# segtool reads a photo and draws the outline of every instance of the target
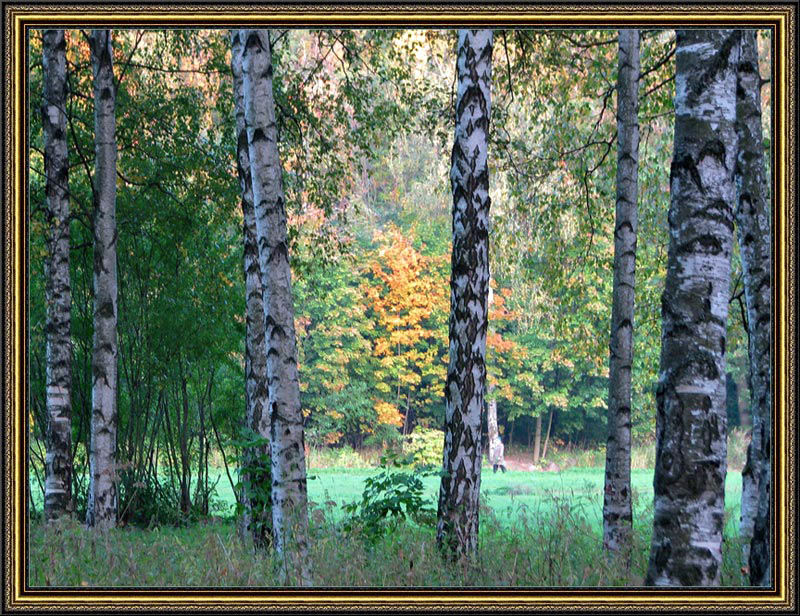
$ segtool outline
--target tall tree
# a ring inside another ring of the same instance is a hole
[[[46,403],[47,411],[45,499],[44,506],[46,518],[52,519],[71,511],[72,458],[71,453],[71,405],[72,385],[71,362],[71,291],[69,261],[70,239],[68,173],[69,165],[66,137],[66,46],[64,30],[46,30],[43,35],[43,80],[42,121],[44,138],[47,211],[49,222],[48,252],[45,264],[47,317],[46,332]]]
[[[272,542],[270,450],[269,446],[270,428],[268,409],[269,403],[267,382],[264,309],[250,162],[245,118],[244,97],[242,89],[242,41],[240,31],[234,30],[231,34],[231,62],[236,123],[237,147],[237,167],[241,190],[241,204],[243,216],[244,264],[246,303],[245,388],[246,419],[245,424],[248,432],[256,438],[257,443],[244,452],[241,501],[244,506],[240,534],[244,537],[248,532],[258,547]]]
[[[488,237],[490,200],[489,194],[488,149],[491,102],[491,71],[493,36],[492,30],[459,30],[458,37],[456,122],[450,174],[453,197],[452,223],[453,241],[451,264],[451,302],[449,328],[449,359],[445,393],[446,408],[443,465],[438,507],[437,544],[452,555],[472,556],[477,549],[478,538],[481,454],[481,417],[486,391],[486,348],[489,271]]]
[[[737,236],[742,263],[749,341],[752,435],[747,454],[747,463],[742,473],[743,483],[740,534],[745,540],[743,557],[745,564],[749,564],[751,551],[749,539],[753,539],[752,551],[754,562],[750,569],[752,584],[769,585],[769,520],[764,518],[757,524],[756,519],[767,514],[768,509],[762,506],[762,500],[768,501],[770,497],[769,483],[771,458],[769,427],[771,407],[771,367],[770,363],[771,317],[771,235],[768,185],[764,159],[761,104],[761,80],[758,61],[757,30],[743,30],[742,34],[741,57],[738,65],[737,116],[738,153],[735,177],[738,193],[738,202],[736,212]],[[758,537],[753,534],[755,525],[759,527]],[[766,483],[762,491],[762,478]]]
[[[603,547],[608,552],[618,552],[629,545],[632,526],[631,485],[631,374],[633,359],[634,292],[638,217],[638,164],[639,154],[638,93],[640,67],[639,56],[639,30],[620,30],[618,46],[617,115],[617,190],[614,242],[614,275],[609,363],[608,430],[606,457],[603,520]]]
[[[727,444],[725,358],[735,197],[734,170],[737,155],[736,118],[736,71],[739,55],[740,31],[701,29],[677,32],[674,152],[671,170],[670,237],[665,288],[662,298],[662,342],[657,400],[654,526],[646,584],[653,585],[706,586],[720,584]]]
[[[117,293],[116,162],[117,158],[115,109],[116,95],[112,61],[112,38],[110,30],[93,30],[90,36],[90,43],[93,74],[95,133],[95,172],[93,186],[94,208],[94,324],[92,366],[92,402],[90,460],[90,478],[87,511],[87,526],[106,529],[116,525],[118,496],[116,486],[117,366]]]
[[[311,565],[308,549],[307,487],[302,410],[300,404],[296,342],[287,233],[287,224],[272,84],[273,68],[268,30],[241,30],[239,36],[243,42],[242,63],[245,116],[260,264],[263,287],[269,409],[271,430],[273,528],[276,548],[282,556],[282,574],[285,582],[293,572],[301,585],[312,585]]]

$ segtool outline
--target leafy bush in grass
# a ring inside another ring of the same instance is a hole
[[[443,458],[444,435],[443,431],[416,426],[412,432],[406,436],[403,451],[411,458],[410,464],[414,466],[437,465],[441,465]]]
[[[430,507],[421,477],[439,474],[439,470],[429,467],[418,467],[412,471],[400,469],[405,460],[390,456],[382,459],[383,468],[378,474],[365,480],[361,500],[346,504],[342,507],[349,516],[343,528],[346,533],[359,533],[372,541],[395,530],[400,523],[411,521],[423,525],[436,525],[436,512]]]

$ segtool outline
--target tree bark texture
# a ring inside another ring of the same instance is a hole
[[[242,52],[244,43],[238,30],[233,30],[231,35],[233,86],[235,106],[237,147],[237,164],[242,198],[246,305],[245,373],[246,411],[245,425],[268,443],[254,447],[244,452],[242,480],[243,488],[241,496],[244,509],[241,521],[240,534],[243,538],[247,535],[251,536],[256,546],[270,545],[272,538],[271,484],[269,400],[267,383],[264,309],[251,172],[245,117],[244,97],[242,85]]]
[[[300,404],[296,344],[284,196],[278,146],[272,83],[273,70],[268,30],[242,30],[239,35],[243,42],[242,63],[246,125],[264,302],[269,411],[271,427],[273,529],[276,548],[283,557],[283,576],[287,582],[293,578],[302,585],[311,585],[311,564],[308,551],[307,485],[302,412]]]
[[[633,358],[634,291],[638,214],[638,160],[639,138],[638,115],[639,53],[640,43],[638,30],[620,30],[619,35],[619,49],[617,91],[617,191],[614,247],[614,271],[609,366],[608,434],[607,442],[603,516],[603,544],[605,552],[618,552],[630,544],[632,523],[631,486],[631,373]]]
[[[486,390],[486,343],[489,282],[488,230],[490,207],[488,165],[488,144],[491,102],[491,69],[493,34],[491,30],[460,30],[458,39],[456,123],[451,162],[451,184],[453,195],[453,240],[451,274],[451,307],[449,325],[449,361],[445,392],[446,410],[443,468],[438,507],[437,544],[450,555],[471,557],[476,552],[478,539],[481,454],[481,420]]]
[[[68,173],[69,166],[66,136],[66,46],[64,30],[46,30],[43,35],[43,98],[41,110],[44,136],[47,213],[49,224],[48,252],[45,264],[47,317],[46,330],[46,402],[48,423],[46,433],[46,469],[44,507],[46,519],[53,519],[71,511],[72,460],[71,455],[71,393],[72,385],[70,328],[71,292],[69,263],[70,241]]]
[[[703,29],[677,32],[674,152],[670,175],[671,201],[668,217],[670,236],[665,289],[662,298],[662,347],[657,391],[655,495],[654,524],[646,584],[651,585],[698,586],[719,585],[720,579],[727,444],[725,355],[735,197],[734,171],[736,160],[736,68],[739,56],[740,31]]]
[[[116,525],[118,499],[116,484],[117,368],[117,318],[116,215],[115,211],[116,183],[115,88],[112,61],[112,38],[110,30],[93,30],[90,36],[91,55],[94,79],[95,152],[94,201],[94,323],[92,369],[92,402],[89,491],[87,509],[87,526],[107,529]]]
[[[751,549],[748,539],[753,538],[754,564],[750,566],[751,582],[757,585],[768,585],[770,553],[769,519],[762,520],[757,540],[754,531],[757,516],[767,514],[768,507],[761,508],[761,499],[770,500],[769,478],[771,474],[771,439],[767,436],[771,407],[771,375],[770,352],[771,328],[771,234],[768,180],[764,160],[761,105],[761,78],[759,72],[757,30],[743,30],[742,34],[741,55],[738,67],[737,102],[737,117],[738,153],[735,176],[738,199],[736,212],[737,234],[742,264],[749,337],[752,434],[747,454],[747,462],[742,474],[743,482],[740,536],[745,539],[743,561],[749,565]],[[766,490],[761,490],[761,476],[766,476]]]

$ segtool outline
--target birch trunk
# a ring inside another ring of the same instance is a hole
[[[736,70],[739,54],[740,31],[703,29],[677,32],[674,153],[671,169],[670,237],[665,290],[662,299],[662,339],[661,364],[657,394],[657,433],[654,524],[646,584],[652,585],[701,586],[719,585],[720,579],[727,444],[725,356],[735,195],[734,170],[736,159]]]
[[[272,85],[273,70],[268,30],[243,30],[238,34],[243,42],[242,61],[244,102],[260,264],[263,287],[268,388],[271,437],[273,528],[276,548],[283,558],[282,577],[287,584],[294,577],[301,585],[312,585],[311,565],[308,549],[308,524],[306,470],[302,413],[300,404],[296,345],[287,234],[287,226]]]
[[[459,34],[457,67],[458,85],[455,134],[451,165],[451,183],[453,194],[453,239],[451,281],[451,308],[449,326],[449,363],[445,392],[446,414],[443,468],[438,507],[437,544],[450,555],[472,557],[476,551],[478,538],[481,453],[481,420],[486,388],[486,364],[487,305],[489,286],[488,235],[489,213],[488,138],[491,104],[491,62],[493,35],[491,30],[460,30]]]
[[[618,552],[630,545],[632,526],[632,513],[630,479],[631,475],[631,372],[633,357],[633,337],[635,270],[638,217],[638,158],[639,138],[638,117],[639,51],[640,43],[638,30],[620,30],[619,35],[619,61],[617,88],[618,103],[617,120],[617,192],[615,234],[614,276],[611,325],[609,372],[608,432],[606,460],[603,517],[603,548],[608,553]]]
[[[47,212],[49,221],[48,254],[45,264],[47,317],[46,332],[46,401],[48,421],[46,435],[46,468],[44,510],[47,519],[53,519],[72,511],[71,494],[72,472],[71,443],[71,351],[70,328],[71,293],[69,261],[70,241],[68,174],[69,166],[66,137],[66,71],[65,36],[63,30],[45,30],[43,37],[43,63],[44,73],[42,117],[44,135]]]
[[[117,411],[117,315],[116,220],[115,209],[116,185],[115,88],[112,61],[112,39],[110,30],[93,30],[90,37],[91,56],[94,76],[95,155],[94,200],[94,325],[92,367],[92,403],[89,490],[87,508],[87,526],[106,529],[115,526],[118,501],[115,464]]]
[[[769,487],[764,493],[760,489],[762,466],[770,464],[769,438],[764,439],[764,423],[769,421],[771,409],[771,375],[770,352],[771,328],[771,239],[770,216],[767,176],[764,161],[761,104],[761,79],[758,66],[757,30],[744,30],[742,34],[741,57],[738,67],[737,114],[738,155],[735,175],[738,197],[736,213],[737,233],[742,264],[749,336],[752,435],[742,476],[743,481],[740,535],[744,540],[743,558],[745,565],[749,565],[751,549],[750,539],[761,544],[756,548],[756,566],[751,568],[751,582],[757,585],[769,585],[769,575],[764,576],[764,564],[769,562],[769,520],[763,521],[758,539],[754,538],[755,521],[759,513],[766,515],[767,509],[760,510],[760,500],[770,498]],[[771,468],[766,471],[768,485]]]
[[[535,439],[534,442],[534,464],[538,464],[540,459],[541,438],[542,424],[542,418],[541,414],[536,417]]]
[[[267,442],[270,438],[269,403],[266,368],[266,358],[264,308],[258,249],[255,213],[253,202],[252,179],[245,118],[244,96],[242,89],[242,52],[244,43],[239,31],[233,30],[231,36],[233,86],[235,106],[237,146],[237,164],[242,198],[245,284],[246,296],[246,339],[245,358],[246,426]],[[244,453],[244,471],[241,479],[244,487],[240,496],[244,509],[241,521],[240,537],[251,536],[256,546],[266,546],[272,543],[271,479],[270,448],[268,443],[251,448]]]

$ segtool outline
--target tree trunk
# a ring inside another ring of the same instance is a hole
[[[488,458],[489,463],[495,465],[501,465],[505,467],[504,457],[503,453],[504,449],[499,432],[497,416],[497,401],[493,393],[495,389],[495,385],[487,384],[487,391],[491,398],[488,402],[487,407],[487,426],[489,447]],[[493,291],[490,284],[488,291],[488,305],[487,312],[490,311],[493,303]],[[488,329],[493,332],[494,330],[490,328]]]
[[[272,85],[273,68],[268,30],[242,30],[239,35],[243,43],[242,60],[245,113],[264,301],[268,390],[271,431],[273,524],[276,548],[283,557],[282,577],[288,583],[290,574],[296,574],[298,583],[309,586],[312,582],[308,543],[307,487],[302,411],[300,404],[297,359],[286,219],[281,166],[279,157]]]
[[[618,552],[630,544],[632,521],[631,488],[631,372],[633,356],[634,295],[636,250],[638,219],[638,160],[639,138],[638,117],[639,51],[640,43],[638,30],[619,30],[619,62],[617,86],[618,105],[617,118],[617,201],[616,205],[614,275],[610,345],[608,423],[603,516],[603,547],[607,553]]]
[[[540,459],[541,443],[542,419],[541,414],[536,417],[536,424],[534,446],[534,464],[538,464]]]
[[[735,125],[736,105],[736,67],[738,62],[740,31],[703,29],[677,32],[674,152],[670,175],[671,201],[668,218],[670,233],[666,281],[662,301],[662,343],[657,401],[654,527],[646,583],[650,585],[707,586],[720,584],[727,443],[725,357],[735,194],[733,177],[737,148]]]
[[[70,328],[71,293],[69,261],[70,243],[68,173],[69,164],[66,137],[66,69],[65,38],[63,30],[45,30],[43,37],[43,85],[42,118],[44,135],[47,210],[49,222],[48,253],[46,263],[46,297],[47,313],[46,336],[46,399],[47,415],[44,512],[47,519],[53,519],[72,511],[71,494],[72,472],[71,441],[71,349]]]
[[[94,212],[94,326],[92,368],[93,375],[90,462],[90,479],[87,509],[87,525],[101,529],[115,527],[118,502],[116,482],[117,372],[117,317],[116,214],[115,210],[116,188],[115,86],[112,65],[112,39],[110,30],[93,30],[90,37],[91,56],[94,76],[95,141]]]
[[[453,240],[451,274],[451,308],[449,324],[449,362],[445,393],[446,413],[443,468],[438,507],[437,545],[451,556],[472,557],[476,551],[478,538],[481,453],[481,414],[483,410],[486,382],[486,363],[487,304],[489,285],[488,232],[490,201],[489,197],[488,150],[490,111],[491,61],[493,34],[491,30],[459,30],[457,70],[458,82],[455,136],[451,162],[451,183],[453,194]]]
[[[505,465],[502,441],[500,438],[497,417],[497,400],[494,398],[488,402],[487,409],[487,421],[488,431],[489,451],[488,460],[490,464]],[[494,388],[490,385],[488,388],[490,394]]]
[[[547,452],[551,430],[553,418],[555,411],[551,411],[549,419],[548,424],[547,430],[542,452],[542,458],[545,459]]]
[[[258,248],[255,212],[253,201],[252,179],[245,118],[244,95],[242,89],[242,50],[244,42],[240,36],[240,31],[234,30],[231,34],[233,84],[234,92],[237,140],[237,163],[242,197],[246,307],[246,334],[245,357],[246,426],[265,442],[246,450],[243,455],[244,469],[241,479],[243,486],[240,498],[244,508],[240,526],[240,537],[251,536],[256,546],[266,546],[272,543],[271,481],[269,402],[266,369],[266,353],[263,293]]]
[[[759,72],[757,30],[743,30],[742,35],[741,57],[738,65],[737,116],[736,130],[739,144],[735,178],[738,191],[738,205],[736,211],[737,233],[742,265],[749,337],[750,376],[752,435],[745,468],[742,474],[743,481],[740,535],[745,540],[743,559],[749,565],[751,548],[747,540],[753,537],[756,564],[751,569],[751,582],[756,585],[769,585],[769,520],[762,520],[763,532],[756,541],[753,534],[756,516],[768,512],[767,508],[761,508],[761,499],[770,499],[769,478],[765,492],[760,489],[762,466],[769,466],[771,460],[770,439],[765,437],[764,423],[771,414],[771,366],[770,359],[771,321],[771,237],[768,183],[764,160],[761,105],[761,78]],[[767,479],[772,472],[769,467],[766,473]]]

